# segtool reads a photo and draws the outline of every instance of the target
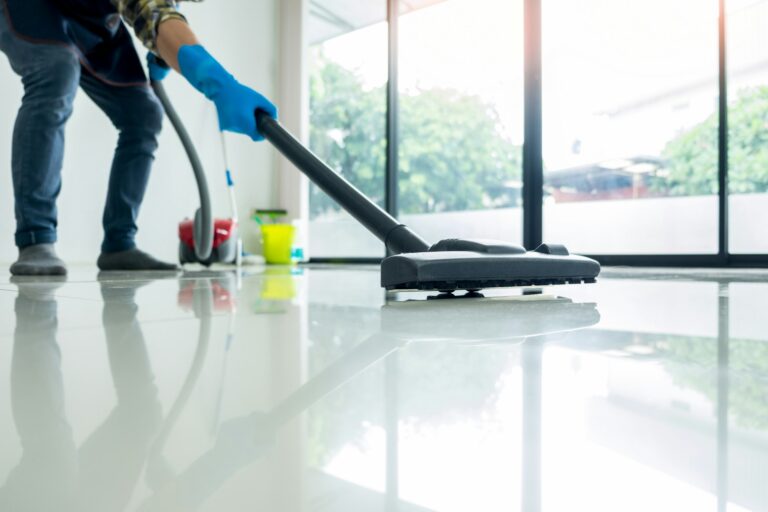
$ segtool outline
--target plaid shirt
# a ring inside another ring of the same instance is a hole
[[[170,19],[178,19],[186,22],[186,18],[177,11],[176,0],[110,0],[127,24],[133,27],[137,36],[150,51],[156,52],[156,41],[158,28],[161,23]],[[201,0],[182,0],[186,1],[203,1]]]

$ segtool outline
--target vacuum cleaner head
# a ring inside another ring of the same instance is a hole
[[[599,263],[583,256],[571,255],[565,247],[560,245],[545,244],[532,251],[527,251],[522,247],[502,242],[482,240],[444,240],[433,246],[426,252],[400,254],[386,258],[381,265],[381,285],[388,290],[415,290],[449,292],[460,290],[476,291],[494,287],[536,286],[588,283],[594,282],[600,271]]]

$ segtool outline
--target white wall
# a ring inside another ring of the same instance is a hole
[[[116,133],[107,119],[81,91],[76,101],[74,114],[68,126],[64,171],[64,185],[59,201],[59,253],[70,263],[93,263],[98,255],[102,234],[100,222]],[[277,0],[227,0],[224,9],[221,0],[183,6],[183,11],[204,44],[240,81],[253,87],[272,98],[276,97],[276,38]],[[156,163],[139,221],[138,245],[161,257],[175,260],[178,246],[176,227],[180,219],[193,214],[199,203],[192,173],[178,140],[170,125],[166,122]],[[253,207],[273,207],[275,152],[265,143],[255,144],[245,137],[229,134],[227,138],[230,162],[234,174],[246,248],[258,249],[258,231],[248,217]],[[229,216],[215,108],[178,75],[171,75],[166,85],[194,140],[206,166],[214,202],[214,215]],[[15,259],[13,201],[10,164],[12,127],[23,90],[3,55],[0,67],[0,262],[6,263]]]

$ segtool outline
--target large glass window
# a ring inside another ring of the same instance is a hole
[[[310,4],[310,147],[317,155],[382,207],[385,199],[386,101],[388,30],[386,20],[386,1],[347,2],[332,0],[313,0]],[[383,257],[383,244],[357,222],[316,186],[312,184],[310,190],[309,250],[312,257]]]
[[[573,251],[591,254],[716,254],[718,250],[718,103],[718,0],[542,0],[542,50],[544,197],[544,241],[565,244]],[[523,57],[523,0],[400,0],[397,76],[399,88],[397,196],[398,216],[430,242],[451,236],[522,240]],[[386,134],[388,62],[387,0],[314,0],[310,1],[311,149],[381,206],[386,195]],[[738,254],[768,253],[768,239],[761,233],[768,222],[768,64],[768,0],[727,0],[729,151],[730,252]],[[310,186],[310,253],[312,257],[383,257],[383,245],[315,186]]]
[[[568,245],[569,249],[594,254],[645,254],[716,253],[718,249],[718,156],[717,147],[718,61],[717,0],[578,0],[547,0],[543,2],[543,121],[545,180],[544,240]]]
[[[521,178],[521,153],[523,122],[523,59],[522,0],[446,0],[401,16],[399,26],[399,148],[398,201],[400,218],[429,242],[451,237],[493,238],[518,242],[522,239]]]
[[[727,4],[728,28],[729,152],[730,222],[730,251],[736,253],[768,253],[768,238],[765,233],[768,222],[768,0],[729,0]]]

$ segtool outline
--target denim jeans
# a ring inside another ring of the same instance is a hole
[[[120,133],[111,168],[105,208],[102,221],[105,234],[102,251],[113,252],[135,248],[136,221],[148,181],[163,117],[162,107],[148,86],[123,86],[105,83],[83,68],[74,49],[65,45],[34,43],[21,38],[11,30],[3,5],[0,1],[0,49],[7,57],[15,73],[21,78],[25,93],[14,125],[11,162],[15,201],[16,233],[14,238],[19,248],[42,243],[54,243],[57,239],[57,216],[56,201],[62,185],[61,172],[63,162],[65,125],[71,114],[78,85],[108,117]]]

